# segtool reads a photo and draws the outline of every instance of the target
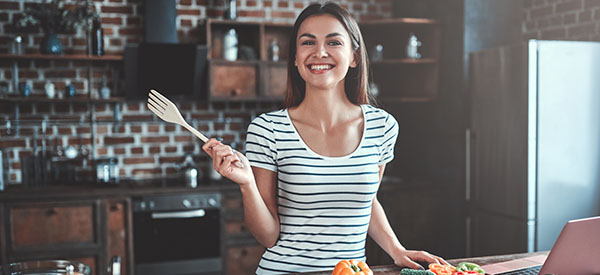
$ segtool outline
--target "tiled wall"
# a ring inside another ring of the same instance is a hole
[[[525,8],[523,12],[523,35],[525,39],[564,40],[600,41],[600,0],[525,0],[524,3]]]
[[[88,151],[95,145],[97,157],[110,156],[118,157],[122,178],[141,178],[176,175],[177,165],[186,153],[192,153],[206,175],[211,164],[200,148],[201,144],[190,134],[180,127],[161,122],[152,115],[141,101],[122,103],[98,103],[93,106],[87,103],[19,103],[19,121],[15,120],[15,104],[11,102],[0,102],[0,148],[4,153],[5,179],[10,183],[22,183],[21,157],[33,154],[34,146],[39,151],[44,144],[51,154],[56,154],[56,145],[82,147]],[[279,107],[277,102],[212,103],[208,102],[185,102],[180,105],[184,116],[197,128],[209,136],[223,137],[225,142],[236,145],[240,149],[245,138],[244,133],[249,121],[258,114]],[[121,54],[126,44],[143,41],[143,0],[93,0],[93,4],[100,13],[105,39],[106,54]],[[79,97],[88,97],[88,63],[84,61],[37,60],[33,61],[19,61],[19,82],[30,82],[33,86],[32,96],[44,97],[44,84],[49,81],[55,84],[57,90],[63,90],[67,81],[74,83]],[[222,18],[224,10],[224,0],[177,0],[177,29],[180,42],[191,43],[199,41],[199,27],[205,18]],[[237,0],[239,21],[271,21],[292,23],[301,10],[313,1],[296,0],[292,1],[274,0]],[[32,4],[43,1],[0,0],[0,53],[10,52],[12,40],[17,34],[9,30],[8,25],[16,15]],[[391,0],[342,0],[338,2],[350,11],[359,21],[391,16]],[[80,30],[70,34],[59,34],[66,54],[86,53],[85,31]],[[105,74],[110,80],[122,63],[96,62],[91,65],[93,74],[93,92],[97,91],[100,78]],[[0,60],[0,93],[4,96],[13,91],[12,61]],[[26,52],[37,53],[42,33],[22,33]],[[92,169],[90,161],[77,160],[78,170],[80,178],[91,177]],[[94,109],[97,123],[91,125],[90,108]],[[121,89],[113,90],[113,95],[120,96],[124,94]],[[123,78],[121,69],[117,78],[121,83]],[[94,126],[95,141],[90,138]],[[67,5],[75,0],[66,0]],[[15,131],[18,124],[19,134]]]

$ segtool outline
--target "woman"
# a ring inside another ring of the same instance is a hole
[[[365,261],[365,242],[368,233],[393,259],[396,265],[412,268],[422,268],[416,261],[446,263],[443,259],[423,251],[406,250],[399,242],[392,230],[376,195],[386,164],[393,159],[393,151],[398,131],[396,120],[383,110],[370,106],[367,89],[368,83],[368,62],[365,47],[358,25],[345,9],[333,3],[309,5],[297,18],[290,40],[288,70],[288,92],[283,109],[260,115],[248,126],[246,156],[212,138],[202,147],[213,159],[213,168],[226,177],[239,184],[243,199],[245,221],[248,228],[259,242],[267,248],[257,269],[256,274],[275,274],[333,269],[339,260],[350,259]]]

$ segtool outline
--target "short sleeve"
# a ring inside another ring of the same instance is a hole
[[[399,131],[399,126],[396,120],[393,116],[388,113],[385,119],[385,124],[383,136],[381,140],[383,141],[380,146],[381,150],[379,162],[380,166],[385,164],[393,160],[394,156],[394,149],[398,135]]]
[[[251,166],[263,168],[272,171],[276,172],[277,170],[276,162],[277,158],[277,154],[273,126],[273,122],[268,117],[263,114],[253,120],[250,124],[248,128],[246,142],[246,154]]]

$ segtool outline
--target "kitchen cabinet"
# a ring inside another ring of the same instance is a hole
[[[241,194],[238,187],[234,189],[228,190],[223,193],[223,202],[225,245],[224,243],[225,259],[225,274],[236,275],[248,274],[255,271],[264,252],[265,248],[257,242],[245,226],[243,215],[243,207]]]
[[[58,199],[45,201],[27,200],[8,201],[0,205],[1,214],[0,233],[2,233],[0,247],[2,264],[24,261],[51,259],[62,259],[79,261],[89,265],[92,269],[94,274],[104,274],[112,257],[120,255],[122,267],[121,274],[131,274],[131,232],[129,212],[129,198],[111,198],[109,199]]]
[[[209,97],[211,101],[278,100],[283,100],[287,87],[287,67],[289,36],[293,26],[290,24],[258,22],[246,22],[223,20],[208,19],[203,27],[205,43],[208,47],[208,61]],[[231,28],[236,30],[238,45],[237,61],[229,61],[224,59],[224,37]],[[277,45],[276,50],[273,52],[273,45]],[[277,59],[272,57],[276,51]]]
[[[361,22],[360,26],[367,50],[370,58],[373,80],[378,89],[377,100],[382,103],[415,102],[431,101],[437,98],[438,90],[438,72],[440,53],[441,30],[438,22],[432,19],[418,18],[391,18]],[[418,51],[421,55],[420,59],[408,58],[406,52],[408,41],[411,34],[415,34],[421,43]]]

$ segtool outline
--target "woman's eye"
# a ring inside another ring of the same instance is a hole
[[[314,42],[312,41],[306,40],[308,41],[305,41],[301,42],[301,45],[314,45]]]
[[[333,46],[338,46],[343,45],[338,41],[330,41],[329,43],[328,41],[328,45]]]

